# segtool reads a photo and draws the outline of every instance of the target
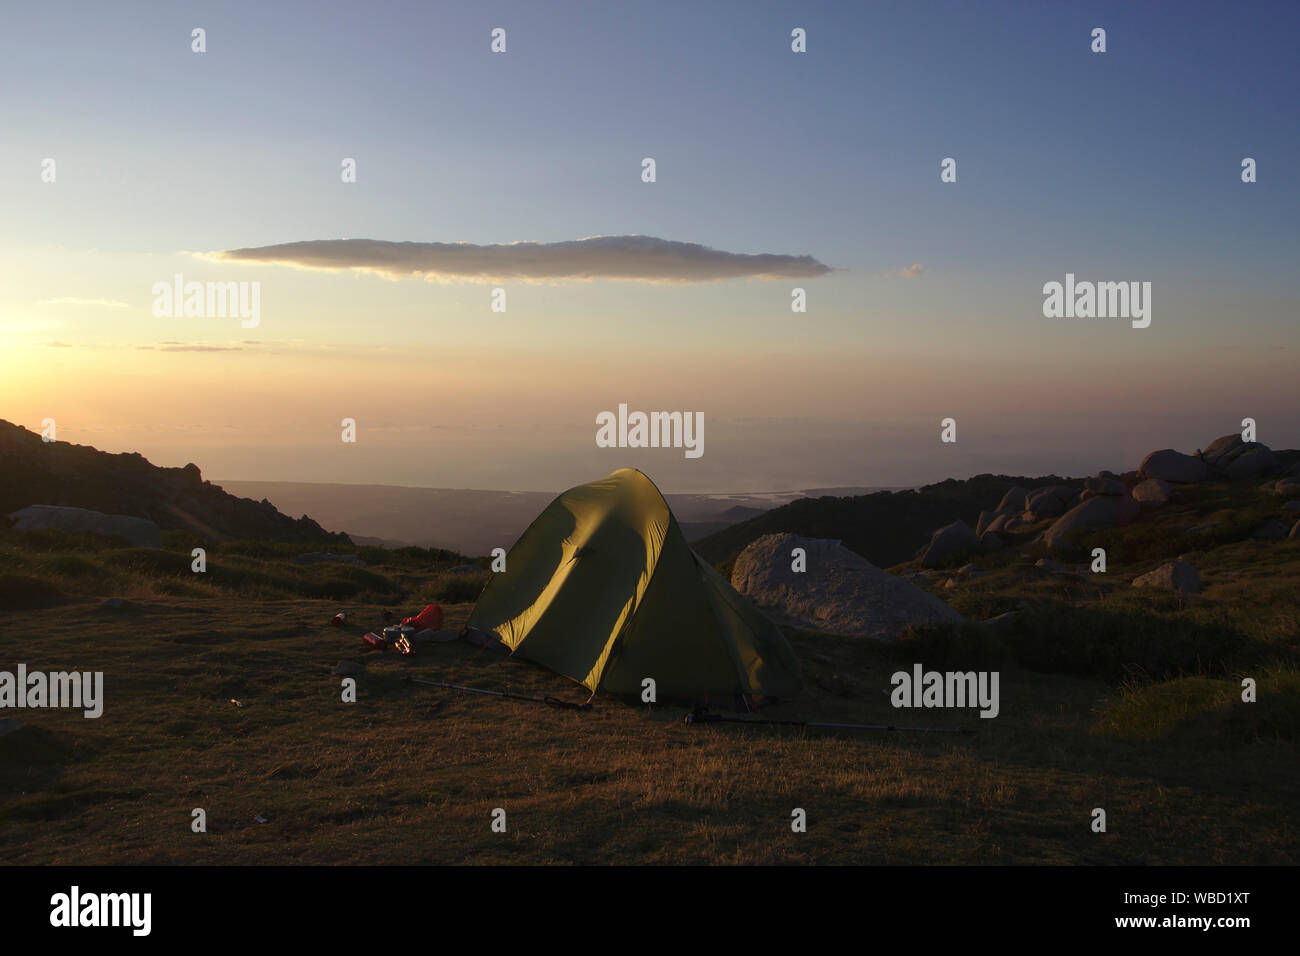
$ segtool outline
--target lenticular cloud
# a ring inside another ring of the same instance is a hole
[[[696,244],[643,236],[604,236],[552,243],[526,242],[481,245],[468,243],[400,242],[366,239],[314,240],[224,251],[209,256],[218,260],[278,264],[314,269],[371,271],[395,278],[416,276],[438,281],[489,281],[501,279],[550,280],[614,279],[650,282],[701,282],[740,278],[805,278],[821,276],[832,270],[811,256],[731,253]]]

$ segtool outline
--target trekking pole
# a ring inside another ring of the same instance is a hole
[[[923,728],[888,725],[878,725],[753,718],[727,717],[722,715],[709,713],[704,708],[699,708],[685,716],[684,723],[692,725],[703,723],[725,723],[771,725],[838,729],[956,734],[965,735],[975,732],[966,728]]]
[[[528,702],[541,703],[559,709],[567,709],[583,711],[590,710],[592,706],[590,700],[580,704],[570,702],[549,696],[543,698],[533,697],[505,692],[435,681],[406,677],[406,682],[422,684],[447,689]]]

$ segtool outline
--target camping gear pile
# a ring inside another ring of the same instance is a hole
[[[386,651],[391,648],[406,656],[412,655],[419,644],[451,641],[459,638],[455,632],[441,630],[444,612],[438,604],[429,604],[418,614],[404,619],[398,624],[384,627],[381,635],[371,631],[363,635],[362,640],[372,650]],[[347,620],[347,615],[341,611],[331,621],[332,626],[342,626]],[[391,620],[392,614],[386,611],[384,615],[386,620]]]

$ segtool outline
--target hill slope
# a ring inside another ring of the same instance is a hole
[[[137,453],[113,454],[65,442],[44,442],[39,434],[0,419],[0,509],[3,516],[33,504],[63,505],[151,519],[163,530],[185,530],[207,540],[251,539],[289,542],[348,543],[346,535],[331,533],[306,516],[296,519],[284,515],[268,502],[235,497],[202,478],[199,468],[191,463],[182,468],[159,468]]]
[[[914,491],[883,492],[851,497],[822,497],[797,500],[717,532],[694,543],[693,548],[714,565],[726,565],[752,541],[767,533],[792,532],[803,536],[840,539],[845,546],[880,567],[890,567],[914,557],[916,551],[928,541],[935,529],[959,519],[974,527],[981,511],[994,506],[1005,492],[1016,485],[1029,489],[1072,482],[1056,476],[1032,478],[985,474],[964,480],[949,479]]]

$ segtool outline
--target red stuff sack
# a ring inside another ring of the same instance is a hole
[[[436,604],[432,604],[425,607],[418,615],[406,618],[401,621],[402,626],[410,625],[419,630],[427,629],[440,630],[443,619],[443,612],[440,606]]]

